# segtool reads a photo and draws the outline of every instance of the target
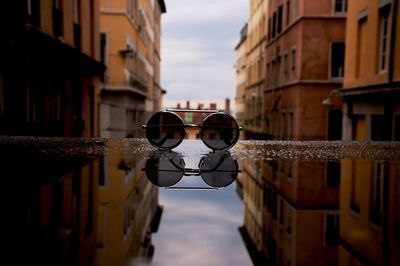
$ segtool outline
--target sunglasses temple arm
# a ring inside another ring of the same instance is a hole
[[[180,190],[217,190],[220,188],[212,187],[192,187],[179,186],[175,187],[166,187],[163,189]]]

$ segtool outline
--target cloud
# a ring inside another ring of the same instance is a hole
[[[165,16],[164,22],[167,24],[180,23],[184,22],[187,23],[208,23],[223,20],[235,20],[243,17],[243,11],[247,16],[248,0],[232,0],[228,1],[224,0],[204,0],[200,1],[196,0],[169,0],[167,3],[167,12],[168,16]]]
[[[164,210],[160,227],[159,232],[154,235],[155,255],[152,263],[156,265],[251,265],[251,262],[238,231],[243,219],[242,205],[235,194],[233,185],[229,189],[222,191],[173,191],[162,191],[160,195],[160,204],[164,205]]]
[[[235,72],[234,65],[236,58],[234,47],[239,40],[239,32],[247,17],[248,13],[248,0],[234,0],[230,1],[214,0],[199,1],[195,0],[171,0],[166,2],[167,6],[167,12],[163,17],[163,28],[161,58],[162,56],[161,74],[162,86],[167,92],[164,98],[164,105],[175,106],[178,101],[183,102],[187,100],[208,103],[210,99],[214,102],[222,103],[227,96],[233,101],[235,86]]]

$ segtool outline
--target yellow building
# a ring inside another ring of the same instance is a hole
[[[144,166],[144,162],[143,158],[137,158],[133,156],[128,152],[114,153],[105,156],[102,162],[99,178],[98,199],[98,211],[97,250],[96,265],[122,265],[131,259],[151,259],[154,252],[154,248],[151,243],[151,233],[156,232],[161,216],[161,208],[158,204],[158,188],[150,183],[142,170]],[[107,144],[110,149],[115,150],[131,150],[126,145],[120,142],[109,141]]]
[[[340,265],[398,265],[400,262],[400,241],[399,237],[400,219],[399,200],[400,196],[399,183],[399,164],[393,162],[358,160],[346,160],[342,162],[342,178],[343,182],[341,186],[340,197]]]
[[[239,125],[244,125],[246,116],[245,111],[245,99],[246,79],[247,73],[246,69],[247,47],[246,41],[247,39],[247,22],[241,30],[239,43],[235,46],[236,54],[236,85],[235,92],[236,90],[235,104],[235,117]]]
[[[167,11],[163,0],[152,1],[144,0],[120,0],[110,1],[100,0],[101,60],[108,67],[103,79],[102,90],[101,117],[100,121],[101,133],[102,137],[144,137],[144,132],[141,128],[141,124],[145,124],[150,115],[156,111],[160,111],[161,107],[162,94],[166,92],[160,86],[160,56],[161,14]]]
[[[164,1],[132,0],[122,0],[110,1],[100,0],[101,59],[108,68],[103,78],[102,91],[100,128],[102,137],[122,138],[129,137],[144,137],[144,131],[141,127],[152,113],[160,110],[163,91],[160,84],[160,52],[161,14],[166,12]],[[151,233],[155,230],[155,226],[160,218],[160,209],[158,205],[158,189],[150,184],[142,171],[143,165],[143,159],[134,158],[126,154],[111,154],[103,158],[99,183],[99,188],[97,256],[96,265],[118,265],[126,262],[131,258],[137,258],[150,259],[155,249],[151,244]],[[124,145],[117,142],[110,142],[110,145]]]
[[[343,138],[347,140],[356,139],[356,135],[362,135],[365,140],[400,140],[400,105],[398,100],[400,84],[400,39],[400,16],[398,15],[400,8],[398,1],[384,1],[365,0],[361,1],[349,1],[346,32],[346,51],[344,84],[340,94],[345,102],[343,121]]]
[[[385,1],[361,0],[363,1],[349,1],[346,31],[346,49],[344,87],[339,94],[343,99],[345,103],[343,111],[343,138],[347,140],[373,141],[388,140],[400,140],[400,106],[399,102],[400,76],[400,34],[399,0]],[[399,220],[399,190],[398,165],[383,161],[347,160],[342,162],[340,200],[340,243],[340,265],[360,265],[364,264],[385,265],[398,265],[400,261],[399,255],[400,249],[398,236]]]
[[[257,136],[261,136],[265,133],[264,104],[263,102],[265,74],[265,44],[267,23],[265,17],[267,10],[267,1],[261,0],[250,0],[250,10],[247,29],[246,50],[247,57],[246,64],[246,73],[245,106],[245,111],[246,115],[244,127],[244,134],[246,138],[256,138]]]

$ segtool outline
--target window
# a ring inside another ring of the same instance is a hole
[[[101,34],[100,32],[100,59],[101,63],[106,64],[106,59],[107,41],[107,33],[102,32]]]
[[[280,76],[281,68],[281,56],[278,56],[276,60],[277,64],[276,64],[275,81],[276,86],[279,86],[281,83],[280,78],[281,80]]]
[[[347,0],[335,0],[335,8],[334,6],[335,13],[346,13],[347,11]]]
[[[345,50],[345,46],[344,42],[333,42],[331,45],[331,58],[330,56],[331,62],[330,66],[331,71],[330,76],[332,78],[339,78],[339,79],[343,78],[344,72],[344,62]]]
[[[293,81],[296,77],[296,48],[294,48],[292,49],[291,62],[291,78]]]
[[[386,175],[385,162],[377,162],[375,165],[375,172],[372,181],[371,195],[370,202],[370,211],[369,216],[370,222],[379,227],[382,225],[383,198],[383,192],[384,180]]]
[[[387,67],[388,55],[388,30],[389,23],[388,25],[389,17],[389,9],[386,7],[380,10],[380,18],[379,24],[380,22],[379,35],[379,72],[381,72],[386,71]]]
[[[284,215],[285,217],[284,208],[284,202],[282,198],[280,201],[280,225],[284,225]]]
[[[274,190],[273,189],[272,196],[272,216],[275,221],[277,220],[277,207],[278,203],[277,198],[277,192]]]
[[[99,160],[99,177],[98,182],[99,186],[106,186],[106,177],[105,162],[106,158],[104,157]]]
[[[289,77],[288,76],[288,54],[289,53],[285,52],[284,57],[284,75],[285,81],[287,81]]]
[[[278,34],[282,32],[283,20],[283,5],[280,5],[278,8],[278,19],[277,32]]]
[[[280,138],[281,140],[285,139],[285,127],[286,113],[284,112],[281,113],[280,129]]]
[[[363,18],[358,20],[357,42],[356,59],[356,77],[358,77],[363,76],[366,71],[366,58],[368,55],[369,51],[367,50],[367,46],[366,44],[368,40],[367,18],[369,17],[365,16],[361,17]],[[363,11],[364,14],[367,11]]]
[[[293,139],[293,132],[294,118],[294,114],[291,110],[291,112],[289,112],[288,121],[288,138],[289,140]]]
[[[129,17],[133,18],[135,17],[135,13],[137,8],[137,0],[127,0],[127,10],[128,16],[131,16]]]
[[[392,117],[387,115],[371,115],[371,140],[374,141],[388,141],[392,140]]]
[[[328,140],[341,140],[342,138],[342,118],[343,114],[341,109],[330,109],[328,113]]]
[[[326,186],[331,187],[338,187],[340,184],[340,163],[338,162],[332,161],[328,161],[327,164],[326,182]]]
[[[337,246],[339,243],[339,215],[337,214],[326,214],[325,219],[325,245],[328,246]]]
[[[271,35],[272,33],[272,20],[271,16],[268,20],[268,39],[269,41],[272,37]]]
[[[287,204],[286,213],[286,221],[287,219],[286,224],[286,231],[288,236],[291,236],[292,230],[292,208],[288,205]]]
[[[294,0],[293,5],[293,17],[294,19],[298,17],[298,0]]]
[[[290,0],[288,0],[286,3],[286,26],[289,26],[290,22]]]
[[[52,16],[53,24],[53,32],[54,36],[59,37],[63,36],[63,18],[62,5],[62,1],[60,0],[53,0]]]
[[[80,19],[80,0],[73,0],[72,13],[73,11],[73,21],[74,23],[78,23],[79,25]]]
[[[395,122],[394,127],[394,141],[400,141],[400,115],[398,114],[396,114],[395,117],[394,124]],[[1,104],[1,97],[0,99],[0,106]],[[0,98],[1,96],[1,91],[0,93]],[[0,85],[1,87],[1,83]]]
[[[277,29],[276,25],[277,21],[277,16],[276,12],[273,13],[272,30],[272,37],[273,39],[276,35],[276,27]]]
[[[270,74],[269,76],[270,72],[270,63],[267,63],[266,70],[266,80],[267,88],[270,84]]]

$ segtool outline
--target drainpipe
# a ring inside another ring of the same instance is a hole
[[[393,9],[392,15],[391,32],[389,58],[389,75],[388,80],[389,78],[389,83],[393,82],[394,70],[394,62],[396,39],[396,31],[398,12],[398,0],[392,0],[392,11]]]

